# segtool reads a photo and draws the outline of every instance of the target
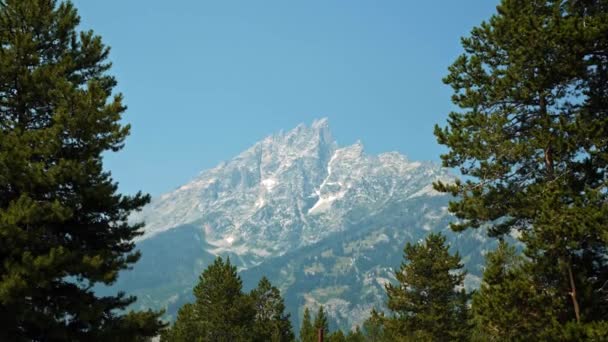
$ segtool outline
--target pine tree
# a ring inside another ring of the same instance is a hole
[[[196,300],[195,304],[199,315],[203,316],[204,325],[207,340],[218,341],[229,341],[246,340],[250,335],[250,331],[255,315],[255,309],[250,298],[242,292],[242,282],[237,272],[236,266],[231,265],[229,257],[225,263],[220,256],[201,275],[199,284],[196,285],[193,291]]]
[[[308,308],[304,308],[303,318],[300,330],[300,341],[303,342],[312,342],[316,341],[316,337],[312,323],[311,318],[310,312]]]
[[[446,239],[443,235],[430,233],[423,242],[414,245],[407,243],[404,249],[404,262],[395,274],[398,281],[396,285],[390,284],[386,285],[388,300],[388,308],[393,312],[394,316],[390,318],[385,318],[385,326],[394,335],[413,340],[458,341],[466,340],[467,336],[458,332],[467,331],[462,328],[462,324],[466,324],[466,318],[463,322],[461,310],[465,310],[463,317],[467,317],[466,308],[462,301],[466,299],[466,294],[456,289],[463,286],[465,271],[460,271],[463,267],[458,253],[450,255],[446,243]]]
[[[467,180],[450,185],[436,184],[437,189],[459,197],[448,207],[460,220],[451,226],[456,231],[488,225],[490,236],[501,236],[516,231],[525,245],[524,251],[532,264],[536,293],[553,294],[556,298],[552,316],[571,332],[577,329],[584,333],[586,323],[605,321],[608,317],[608,303],[604,286],[608,280],[607,246],[608,242],[608,185],[606,181],[608,166],[608,58],[608,3],[604,0],[573,1],[555,0],[503,0],[490,20],[473,29],[470,36],[462,40],[465,53],[456,60],[444,81],[454,89],[453,101],[461,110],[449,114],[448,127],[434,129],[439,143],[448,146],[449,152],[442,156],[444,166],[458,168]],[[529,314],[523,306],[519,311],[524,316]]]
[[[204,337],[206,332],[205,330],[206,326],[203,322],[203,318],[199,316],[200,313],[195,305],[191,303],[187,303],[179,309],[177,317],[174,323],[170,328],[163,331],[161,335],[161,341],[179,342],[198,341],[203,335]]]
[[[555,306],[550,295],[536,293],[533,272],[530,268],[531,264],[523,257],[516,252],[515,248],[501,241],[497,249],[486,256],[486,267],[484,271],[483,280],[479,290],[473,295],[472,304],[474,327],[474,340],[483,341],[513,341],[550,340],[552,336],[538,336],[544,331],[553,331],[557,323],[552,311]]]
[[[201,275],[198,283],[194,288],[195,303],[185,305],[179,312],[177,318],[171,330],[163,335],[164,341],[190,341],[197,340],[222,342],[243,341],[253,341],[252,331],[256,314],[253,301],[250,297],[242,292],[242,282],[237,273],[236,267],[231,264],[229,259],[225,261],[219,256]]]
[[[346,339],[347,342],[366,342],[365,337],[359,326],[356,326],[355,330],[353,332],[352,330],[347,334]]]
[[[277,342],[292,341],[295,339],[290,321],[290,315],[284,312],[285,308],[284,301],[280,294],[279,290],[271,284],[267,278],[263,277],[258,284],[257,288],[250,293],[253,300],[256,312],[254,326],[254,332],[255,340],[260,341],[268,341]]]
[[[328,319],[324,309],[322,305],[318,307],[318,311],[313,324],[314,334],[314,335],[316,339],[320,330],[323,330],[323,336],[327,337],[329,334],[329,328]]]
[[[362,332],[358,325],[357,325],[354,330],[349,331],[347,335],[346,336],[346,342],[365,342],[365,337]]]
[[[374,309],[371,310],[370,317],[363,323],[363,330],[364,340],[370,342],[385,342],[391,341],[396,339],[391,338],[386,330],[385,323],[386,319],[383,313],[380,313]]]
[[[463,287],[456,293],[453,304],[453,328],[449,332],[451,339],[457,341],[469,341],[473,327],[471,323],[471,311],[470,304],[471,294],[467,292]]]
[[[329,334],[325,339],[326,341],[331,342],[347,342],[346,335],[345,337],[344,333],[339,329]]]
[[[133,239],[141,234],[142,225],[129,223],[127,219],[130,213],[139,209],[149,201],[149,197],[140,193],[130,197],[119,194],[109,172],[103,170],[102,154],[121,150],[130,128],[120,122],[125,109],[120,94],[112,94],[117,81],[110,74],[109,49],[92,31],[78,32],[79,17],[72,3],[50,0],[0,0],[0,322],[0,341],[40,340],[135,340],[156,335],[162,326],[158,313],[142,312],[122,313],[136,298],[123,295],[100,297],[93,292],[94,285],[114,283],[120,271],[128,268],[139,259],[139,253],[134,251]]]

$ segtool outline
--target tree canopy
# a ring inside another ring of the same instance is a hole
[[[102,153],[120,151],[131,127],[120,122],[125,109],[122,96],[112,92],[118,81],[110,74],[109,49],[93,31],[78,31],[80,19],[72,3],[50,0],[0,0],[0,262],[0,340],[12,341],[33,340],[130,340],[154,336],[162,326],[158,313],[145,312],[119,313],[136,300],[124,294],[100,297],[91,290],[95,284],[113,284],[121,270],[129,268],[141,256],[134,249],[133,239],[141,234],[142,224],[132,224],[127,219],[130,213],[139,209],[149,201],[149,196],[139,193],[132,196],[121,195],[109,172],[103,170]]]
[[[314,341],[316,337],[314,328],[312,324],[312,321],[309,309],[306,307],[304,310],[302,322],[300,329],[299,338],[301,342],[305,342]]]
[[[263,277],[259,282],[257,288],[253,290],[250,294],[253,300],[255,309],[254,334],[256,340],[261,341],[283,342],[288,341],[292,341],[295,339],[290,320],[290,315],[285,312],[285,308],[284,301],[280,294],[279,290],[271,284],[267,278]]]
[[[468,310],[467,303],[468,297],[463,288],[463,281],[466,273],[460,270],[463,268],[459,254],[451,255],[446,244],[446,237],[440,234],[430,233],[423,242],[416,244],[407,243],[404,249],[404,261],[399,269],[395,271],[398,284],[386,284],[388,300],[387,304],[393,315],[383,319],[385,327],[391,336],[414,340],[451,341],[461,341],[467,339],[468,329]]]
[[[565,330],[584,330],[581,324],[605,321],[608,307],[604,285],[608,280],[607,250],[608,234],[608,190],[607,185],[608,151],[608,3],[604,0],[503,0],[497,8],[497,13],[473,29],[470,36],[461,39],[465,52],[452,65],[444,81],[454,89],[453,101],[460,109],[450,114],[446,128],[436,127],[435,132],[439,142],[449,149],[442,157],[444,166],[459,169],[465,180],[450,184],[436,184],[436,189],[458,196],[448,208],[459,220],[451,225],[455,231],[486,226],[491,236],[516,235],[523,244],[536,293],[552,295],[554,315]],[[524,316],[534,313],[519,307],[519,313]]]
[[[289,319],[289,314],[284,313],[284,302],[278,289],[271,284],[267,278],[263,277],[256,288],[248,294],[242,291],[242,282],[235,266],[231,264],[230,259],[223,259],[219,257],[205,269],[199,278],[199,282],[194,288],[195,302],[184,305],[178,312],[178,316],[172,327],[163,333],[162,340],[179,342],[194,341],[265,341],[280,342],[291,341],[295,339]]]

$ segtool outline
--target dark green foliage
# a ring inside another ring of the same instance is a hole
[[[95,284],[112,284],[120,271],[126,269],[138,260],[140,254],[134,251],[133,239],[140,234],[142,225],[128,223],[127,218],[132,211],[139,209],[149,201],[149,197],[140,193],[133,196],[120,195],[108,172],[103,171],[102,156],[104,152],[121,150],[130,126],[119,123],[125,108],[120,94],[111,95],[117,80],[107,73],[111,65],[108,61],[109,50],[93,32],[78,32],[79,18],[72,3],[58,3],[52,0],[0,0],[0,322],[0,341],[38,340],[133,340],[156,335],[161,325],[155,312],[124,314],[118,313],[136,300],[123,294],[99,298],[92,290]]]
[[[560,325],[559,318],[554,312],[555,308],[568,304],[559,301],[559,297],[554,293],[537,291],[543,287],[536,283],[538,279],[535,272],[536,265],[517,253],[514,248],[501,241],[497,249],[487,255],[487,263],[483,278],[483,282],[478,292],[473,295],[472,305],[474,328],[473,341],[519,341],[542,340],[577,341],[602,341],[608,333],[608,326],[605,321],[580,324],[574,322],[568,323],[564,326]]]
[[[161,341],[179,342],[192,341],[197,341],[202,340],[206,333],[206,325],[203,323],[204,319],[204,314],[197,310],[196,304],[187,303],[179,309],[177,317],[174,323],[170,328],[165,330],[161,335]]]
[[[247,340],[246,336],[251,336],[251,330],[255,314],[255,310],[252,299],[242,292],[242,282],[237,273],[236,266],[231,265],[230,260],[223,261],[220,256],[203,273],[200,278],[200,282],[195,286],[193,292],[196,299],[195,310],[202,319],[202,323],[205,334],[205,340],[218,341],[226,341]]]
[[[452,318],[454,323],[453,329],[449,333],[452,340],[460,341],[464,341],[470,338],[473,325],[471,323],[471,313],[470,304],[471,294],[467,292],[464,288],[461,288],[456,295],[454,301],[453,314]]]
[[[405,261],[395,275],[398,281],[396,285],[390,284],[386,286],[388,301],[388,307],[393,313],[392,317],[383,319],[385,328],[394,336],[417,340],[458,341],[466,340],[468,331],[467,327],[468,315],[466,292],[457,290],[457,287],[462,287],[465,274],[459,255],[450,255],[444,235],[432,233],[428,235],[424,242],[413,245],[409,243],[405,246],[404,253]]]
[[[257,288],[250,293],[253,300],[256,313],[253,332],[256,341],[268,341],[277,342],[292,341],[295,339],[290,321],[290,315],[284,312],[285,308],[284,301],[280,294],[279,290],[270,283],[267,278],[263,277],[260,281]]]
[[[284,311],[284,303],[279,291],[265,277],[260,280],[258,287],[249,294],[242,293],[242,279],[238,276],[236,267],[231,264],[229,259],[225,261],[219,256],[201,275],[198,283],[194,289],[195,303],[187,304],[180,309],[176,320],[172,327],[163,333],[162,341],[269,341],[276,342],[293,341],[294,337],[289,317]]]
[[[329,338],[328,318],[324,310],[323,306],[319,306],[319,307],[313,323],[308,307],[304,309],[303,319],[300,330],[300,342],[316,342],[318,339],[319,330],[323,330],[323,335],[325,339]]]
[[[553,297],[548,294],[536,293],[536,286],[531,267],[532,265],[516,252],[515,248],[509,246],[502,240],[497,250],[487,254],[487,262],[480,288],[473,296],[472,303],[473,319],[475,326],[475,340],[482,341],[528,341],[540,338],[540,333],[557,324],[556,319],[551,312],[554,306],[551,302]]]
[[[302,323],[301,325],[299,337],[301,342],[314,342],[316,338],[316,337],[309,309],[305,307],[304,311]]]
[[[195,303],[185,305],[180,310],[177,318],[172,328],[162,336],[165,341],[220,341],[224,342],[235,341],[252,341],[254,337],[252,333],[256,314],[254,303],[251,297],[242,292],[242,283],[235,266],[231,264],[229,259],[225,261],[219,256],[200,276],[200,281],[194,288]]]
[[[330,342],[363,342],[367,341],[364,335],[361,331],[358,325],[354,331],[349,331],[346,335],[339,329],[330,333],[330,334],[325,336],[324,340]]]
[[[349,342],[365,342],[366,340],[364,335],[359,326],[356,326],[355,330],[354,331],[350,331],[346,336],[346,341]]]
[[[323,333],[324,337],[329,335],[329,330],[328,319],[324,309],[323,306],[319,306],[313,325],[314,332],[316,337],[321,329],[322,331],[323,329]]]
[[[388,332],[385,327],[385,321],[386,319],[383,313],[379,313],[374,309],[372,309],[370,317],[364,322],[363,327],[363,333],[365,341],[374,342],[382,342],[391,340]]]
[[[323,340],[330,342],[347,342],[346,337],[342,331],[341,330],[337,330],[328,335],[326,335],[327,337]]]
[[[320,331],[323,330],[324,341],[335,342],[362,342],[367,340],[359,327],[345,335],[344,332],[339,329],[330,333],[328,326],[328,319],[323,306],[320,306],[318,310],[313,323],[311,323],[311,316],[308,308],[304,309],[303,319],[300,332],[300,342],[314,342],[318,341]]]
[[[166,325],[165,323],[160,324],[158,320],[159,313],[148,310],[149,311],[141,312],[131,311],[125,315],[123,319],[117,322],[119,324],[115,329],[109,330],[100,335],[100,340],[106,341],[127,342],[147,342],[152,340],[152,338],[163,332]],[[159,328],[163,328],[163,330],[159,332]]]
[[[451,185],[436,184],[437,189],[458,196],[448,207],[460,220],[451,226],[456,231],[488,225],[491,236],[501,236],[516,230],[525,246],[524,252],[529,259],[533,292],[553,298],[549,312],[564,327],[573,322],[583,324],[607,320],[608,308],[604,286],[608,280],[607,248],[608,242],[608,95],[608,2],[604,0],[575,1],[553,0],[503,0],[492,18],[473,29],[470,36],[461,40],[466,53],[456,60],[444,81],[454,89],[453,101],[461,110],[450,114],[447,127],[434,129],[438,142],[449,147],[449,152],[442,156],[444,166],[458,168],[468,180]],[[516,310],[527,321],[536,319],[523,303]],[[504,284],[508,289],[522,284]],[[547,331],[538,333],[561,334]]]
[[[608,334],[608,322],[604,321],[597,321],[583,324],[572,322],[567,323],[561,330],[558,339],[561,341],[592,341],[597,342],[606,341]]]

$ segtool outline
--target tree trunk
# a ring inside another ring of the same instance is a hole
[[[576,288],[576,287],[573,274],[572,269],[570,262],[567,262],[567,267],[571,290],[569,294],[570,294],[573,304],[577,323],[580,323],[580,309],[579,304],[577,299]]]

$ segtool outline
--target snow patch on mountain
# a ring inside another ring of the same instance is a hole
[[[265,188],[270,193],[277,184],[278,183],[276,179],[270,178],[269,178],[261,181],[261,183]]]
[[[319,200],[308,210],[308,214],[316,213],[324,211],[329,209],[334,201],[338,200],[345,196],[345,192],[343,191],[338,193],[327,196],[328,197],[319,196]]]

